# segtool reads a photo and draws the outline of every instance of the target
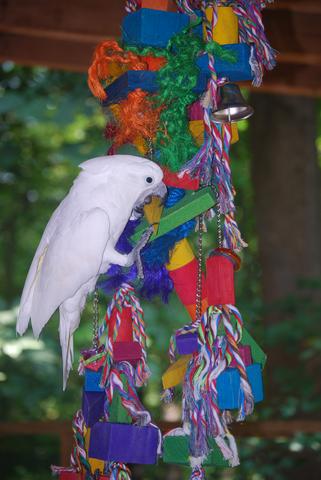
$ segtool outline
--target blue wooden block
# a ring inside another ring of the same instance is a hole
[[[91,427],[97,422],[104,416],[104,406],[106,398],[106,395],[104,391],[94,392],[89,392],[84,389],[82,399],[82,410],[85,422],[87,427]]]
[[[89,392],[104,392],[104,388],[103,390],[99,385],[101,379],[102,369],[100,369],[96,372],[86,368],[85,371],[85,376],[84,391]]]
[[[119,77],[107,87],[105,89],[107,97],[103,102],[103,106],[107,106],[118,102],[126,98],[128,94],[138,88],[139,88],[150,93],[154,93],[158,91],[157,72],[151,71],[129,70]],[[196,87],[192,90],[198,94],[206,90],[208,75],[204,72],[200,72]]]
[[[143,8],[135,12],[128,14],[124,19],[122,25],[122,39],[126,46],[127,45],[149,46],[162,48],[166,47],[171,37],[183,30],[183,29],[189,25],[189,15]]]
[[[153,71],[129,70],[120,76],[105,89],[107,96],[106,100],[103,101],[103,105],[105,106],[110,104],[117,103],[121,100],[127,97],[128,93],[135,90],[135,89],[140,88],[150,93],[154,93],[158,90],[157,77],[157,73]]]
[[[240,374],[236,368],[229,368],[221,374],[217,379],[218,403],[219,408],[222,410],[228,409],[229,410],[237,409],[241,406],[242,398],[242,393],[240,387]],[[262,372],[260,364],[254,364],[247,367],[246,369],[250,385],[251,385],[255,403],[262,401],[264,397],[263,390]]]
[[[234,63],[223,60],[219,57],[215,57],[215,67],[218,77],[227,77],[231,81],[236,81],[234,82],[252,80],[253,76],[249,62],[250,58],[250,46],[244,43],[234,44],[222,45],[222,49],[233,52],[238,60]],[[197,65],[209,78],[210,72],[208,65],[208,55],[204,54],[199,57],[196,62]]]

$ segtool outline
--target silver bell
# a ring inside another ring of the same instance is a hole
[[[219,99],[218,103],[217,110],[212,113],[213,121],[221,123],[233,123],[249,118],[254,113],[254,109],[249,105],[245,101],[241,93],[239,86],[235,84],[231,83],[227,83],[220,87],[219,88]]]

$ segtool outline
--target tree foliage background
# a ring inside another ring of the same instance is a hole
[[[25,68],[6,62],[1,67],[0,90],[0,150],[1,154],[0,183],[0,286],[0,422],[70,419],[80,404],[82,383],[77,374],[76,364],[79,351],[91,342],[91,307],[89,301],[75,339],[76,363],[66,392],[62,392],[61,363],[58,336],[58,323],[56,317],[49,322],[39,341],[34,340],[30,332],[22,338],[16,338],[15,327],[17,307],[25,277],[39,239],[51,214],[70,187],[80,161],[106,153],[106,144],[102,134],[104,123],[103,114],[87,88],[85,75],[48,70],[43,68]],[[253,194],[250,176],[251,153],[249,148],[248,123],[240,123],[241,139],[232,149],[232,169],[237,195],[238,218],[243,234],[249,245],[244,254],[243,267],[237,276],[237,304],[249,329],[264,349],[273,351],[275,347],[283,350],[285,360],[273,374],[278,388],[271,392],[267,387],[267,400],[256,408],[254,419],[288,419],[298,417],[320,418],[321,399],[320,364],[321,339],[320,324],[321,308],[318,294],[321,285],[317,280],[309,284],[309,294],[287,299],[269,308],[275,308],[284,315],[284,321],[267,329],[262,327],[262,317],[268,312],[262,301],[260,284],[261,272],[257,257],[258,243],[253,211]],[[299,435],[294,438],[265,441],[255,438],[240,441],[241,468],[213,474],[213,478],[257,480],[299,478],[300,473],[309,471],[310,480],[321,476],[320,454],[321,435],[307,436]],[[167,365],[167,345],[172,331],[188,321],[185,311],[173,296],[166,307],[159,302],[144,304],[148,334],[149,360],[153,375],[149,384],[142,394],[146,406],[152,411],[155,420],[177,416],[177,409],[170,412],[160,404],[161,376]],[[37,480],[50,478],[49,463],[59,463],[58,445],[54,437],[0,437],[0,454],[1,478],[13,480]],[[142,478],[164,478],[168,471],[161,466],[143,471]],[[206,249],[213,247],[213,226],[205,237]],[[102,317],[107,300],[101,296],[100,308]],[[186,472],[176,472],[177,477],[187,476]],[[320,152],[321,148],[321,136],[316,141]]]

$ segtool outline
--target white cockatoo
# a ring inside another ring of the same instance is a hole
[[[35,338],[38,338],[41,331],[58,307],[60,318],[59,331],[63,362],[63,384],[65,389],[68,376],[73,360],[73,334],[79,325],[81,313],[85,305],[87,295],[94,291],[99,275],[106,272],[111,263],[130,267],[134,262],[136,253],[135,249],[127,255],[116,251],[115,246],[129,219],[141,210],[148,197],[155,196],[165,197],[166,187],[162,181],[163,173],[159,166],[147,159],[128,155],[115,155],[94,158],[80,164],[81,171],[70,190],[53,214],[46,227],[28,273],[21,299],[17,322],[17,332],[21,335],[26,331],[30,319]]]

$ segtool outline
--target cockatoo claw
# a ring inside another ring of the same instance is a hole
[[[144,274],[143,267],[140,254],[143,248],[145,247],[153,233],[154,233],[154,229],[152,225],[151,225],[142,235],[139,241],[134,248],[133,255],[134,253],[134,261],[136,265],[137,269],[137,277],[138,279],[142,279],[144,278]]]

